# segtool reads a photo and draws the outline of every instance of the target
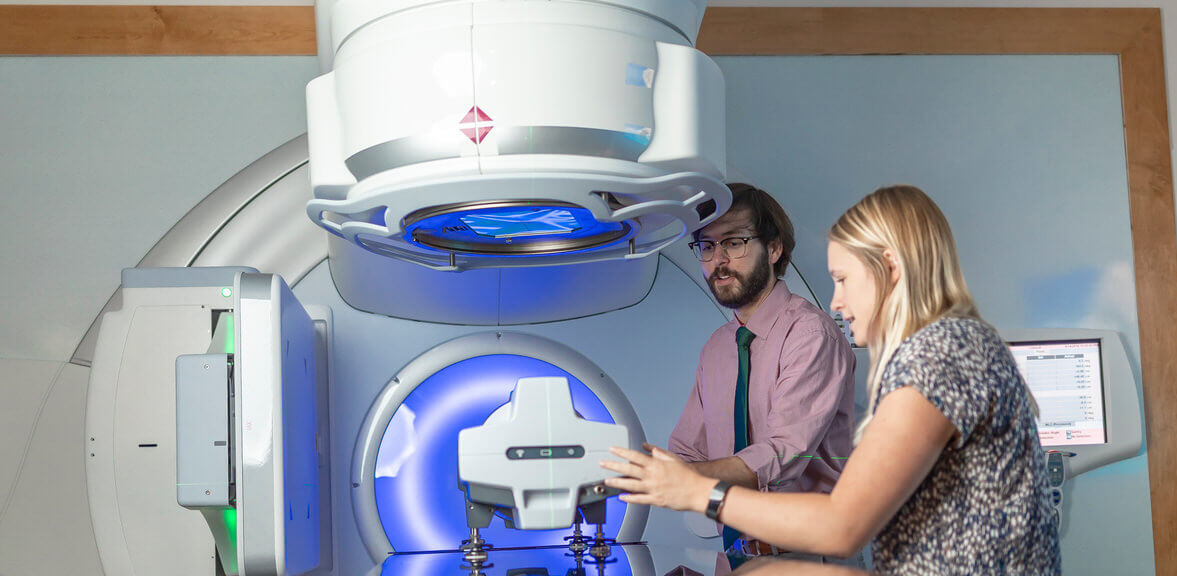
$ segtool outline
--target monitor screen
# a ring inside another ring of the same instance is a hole
[[[1012,342],[1008,343],[1018,367],[1039,407],[1038,428],[1041,445],[1048,446],[1106,444],[1106,433],[1101,355],[1101,340],[1096,339]]]

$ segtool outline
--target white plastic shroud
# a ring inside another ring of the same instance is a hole
[[[478,0],[439,3],[344,0],[319,8],[320,36],[331,29],[331,70],[307,85],[310,166],[315,198],[307,206],[308,217],[328,231],[373,252],[441,270],[547,265],[648,256],[724,213],[731,203],[726,185],[724,82],[717,64],[692,46],[704,8],[701,1],[647,0],[638,2]],[[445,249],[418,241],[405,228],[406,217],[453,207],[476,209],[497,202],[581,207],[599,222],[625,223],[628,233],[590,247],[506,256],[486,250]]]

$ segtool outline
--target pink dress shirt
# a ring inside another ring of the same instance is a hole
[[[852,448],[855,357],[846,339],[830,316],[803,298],[791,293],[783,280],[779,279],[767,298],[759,305],[745,326],[757,336],[751,343],[748,400],[750,424],[749,446],[735,454],[758,476],[760,491],[783,492],[831,492]],[[692,389],[683,413],[669,439],[669,449],[689,461],[715,460],[733,455],[734,441],[733,405],[738,369],[736,337],[739,321],[732,320],[715,331],[703,348]]]

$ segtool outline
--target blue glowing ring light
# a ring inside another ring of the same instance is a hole
[[[570,380],[575,408],[588,420],[611,421],[628,426],[630,446],[640,446],[646,439],[635,412],[617,385],[589,359],[560,343],[532,335],[508,332],[484,332],[450,340],[418,356],[393,377],[372,405],[361,428],[353,458],[351,481],[353,507],[361,538],[375,563],[383,562],[392,551],[454,549],[470,533],[465,526],[463,499],[456,480],[456,443],[458,429],[482,424],[492,411],[506,402],[517,378],[529,376],[564,376]],[[635,541],[641,537],[647,521],[648,507],[628,506],[613,498],[608,505],[607,534],[621,541]],[[544,531],[509,531],[498,518],[481,534],[495,546],[534,545],[561,543],[570,530]],[[412,454],[435,454],[426,461]]]
[[[588,209],[570,203],[554,201],[501,201],[463,204],[431,208],[413,213],[405,218],[406,237],[421,246],[455,253],[512,256],[541,255],[599,248],[623,242],[632,237],[634,230],[629,222],[599,222]]]

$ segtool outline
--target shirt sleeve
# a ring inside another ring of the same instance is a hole
[[[668,444],[668,449],[690,463],[707,460],[706,436],[702,398],[700,387],[702,380],[703,364],[701,359],[696,371],[695,382],[688,397],[686,405],[670,437]]]
[[[778,485],[797,480],[805,470],[835,418],[844,394],[851,393],[855,360],[846,341],[818,328],[791,335],[786,339],[780,354],[780,372],[770,399],[772,406],[767,425],[772,434],[767,438],[760,438],[736,454],[757,476],[762,491],[773,485]]]
[[[966,337],[948,329],[933,329],[906,342],[896,354],[885,372],[882,398],[886,393],[907,385],[919,392],[951,422],[958,432],[955,443],[957,448],[962,447],[989,412],[989,398],[986,390],[967,376],[967,368],[970,362],[980,365],[980,353],[970,348]]]

